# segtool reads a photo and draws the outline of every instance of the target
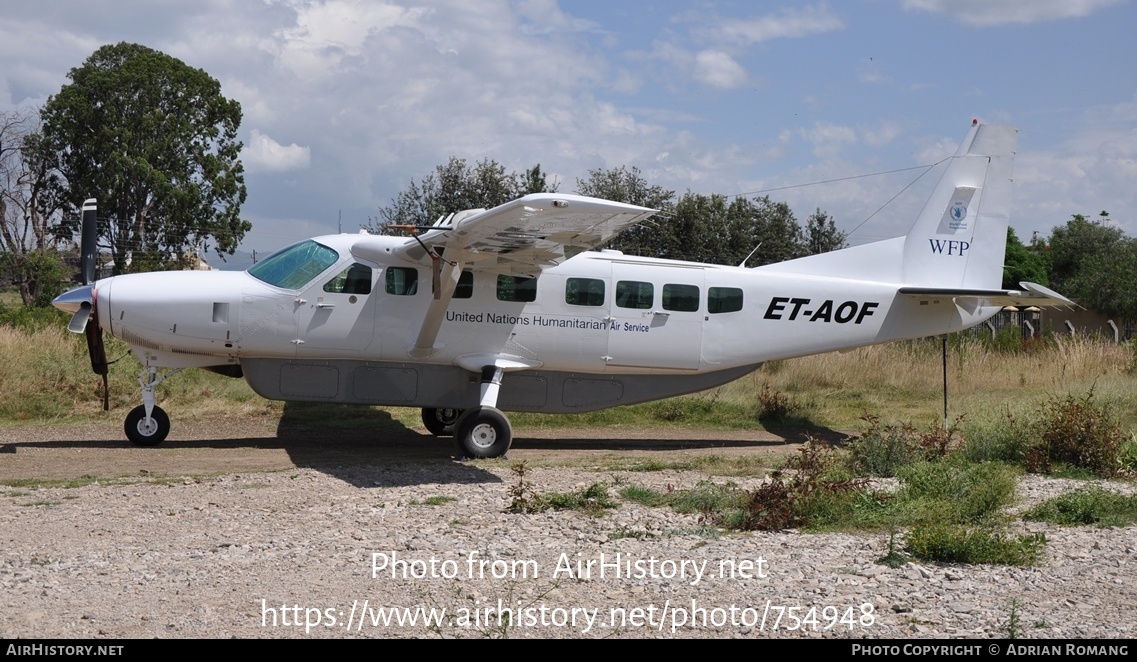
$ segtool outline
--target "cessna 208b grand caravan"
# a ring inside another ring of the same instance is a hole
[[[505,454],[513,434],[504,411],[579,412],[658,399],[717,386],[749,373],[766,361],[957,331],[981,323],[1005,305],[1070,305],[1067,299],[1038,285],[1023,282],[1020,290],[1000,290],[1017,129],[974,123],[907,236],[756,268],[732,267],[628,256],[616,251],[591,251],[656,210],[592,198],[554,193],[532,194],[492,209],[457,212],[412,237],[342,234],[311,239],[283,249],[244,272],[168,272],[125,275],[95,280],[95,200],[84,204],[83,285],[56,298],[56,307],[74,313],[69,330],[86,333],[94,371],[106,375],[103,330],[125,341],[141,361],[142,403],[126,416],[125,435],[137,445],[159,444],[170,431],[169,417],[155,403],[155,387],[176,371],[193,366],[243,378],[263,397],[280,400],[420,407],[427,430],[438,436],[453,435],[463,456],[486,458]]]

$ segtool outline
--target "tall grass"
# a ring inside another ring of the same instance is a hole
[[[867,414],[881,417],[885,422],[910,421],[923,426],[943,420],[943,363],[939,338],[865,347],[842,353],[834,352],[769,363],[751,375],[719,389],[719,399],[728,403],[751,402],[766,385],[809,403],[810,419],[821,425],[848,430],[861,428],[860,419]],[[1022,351],[1002,352],[977,339],[952,339],[948,355],[949,417],[1004,415],[1009,405],[1011,409],[1033,409],[1052,397],[1095,390],[1098,399],[1113,403],[1121,414],[1121,422],[1128,430],[1137,426],[1137,374],[1133,371],[1134,352],[1130,347],[1100,340],[1063,336],[1036,343]]]
[[[27,330],[0,325],[0,363],[3,367],[3,386],[0,390],[0,422],[63,420],[97,414],[102,411],[103,380],[91,370],[84,335],[68,333],[62,326],[36,326]],[[177,407],[182,417],[236,412],[247,413],[279,409],[256,396],[243,380],[237,380],[198,370],[184,372],[159,387],[159,399],[163,406]],[[141,403],[140,387],[137,380],[140,366],[124,343],[108,337],[106,343],[108,359],[113,362],[109,369],[110,407],[117,415]]]
[[[658,402],[575,415],[511,414],[515,427],[671,425],[749,429],[768,427],[862,429],[865,415],[878,416],[884,423],[907,422],[926,427],[942,420],[942,364],[939,339],[896,343],[772,362],[740,380],[711,391]],[[1008,413],[1023,415],[1055,398],[1094,391],[1096,400],[1111,405],[1125,431],[1137,430],[1137,374],[1134,349],[1126,345],[1074,337],[1056,337],[1015,352],[1000,351],[978,340],[954,337],[950,346],[948,384],[951,419],[963,415],[965,437],[971,421],[1005,419]],[[4,388],[0,390],[0,421],[59,419],[96,413],[101,409],[101,380],[90,371],[83,336],[67,333],[62,322],[14,328],[0,324],[0,360],[3,366]],[[280,405],[261,401],[244,382],[190,369],[161,385],[158,397],[163,406],[177,408],[180,416],[232,412],[280,412]],[[125,344],[107,337],[108,358],[126,357],[111,367],[111,406],[118,412],[139,404],[138,365]],[[394,416],[411,424],[418,416],[395,411]]]

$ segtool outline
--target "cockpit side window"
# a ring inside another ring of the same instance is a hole
[[[247,273],[271,285],[285,289],[296,290],[301,288],[338,261],[339,255],[335,250],[311,240],[307,240],[284,249],[250,268]]]

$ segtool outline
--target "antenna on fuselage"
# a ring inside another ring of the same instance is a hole
[[[756,253],[763,242],[759,242],[757,246],[749,253],[739,265],[739,267],[745,267],[746,262]]]

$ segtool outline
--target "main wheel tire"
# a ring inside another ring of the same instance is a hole
[[[145,407],[141,405],[130,411],[125,420],[124,427],[125,434],[132,443],[139,446],[154,446],[161,443],[167,436],[171,428],[169,416],[158,406],[153,407],[149,424],[146,420]]]
[[[423,408],[421,413],[422,417],[422,422],[429,432],[436,436],[445,437],[454,435],[456,422],[462,414],[464,410],[451,408]]]
[[[456,433],[455,437],[460,453],[466,457],[481,459],[501,457],[508,451],[512,440],[512,431],[510,423],[504,414],[496,408],[479,406],[465,411],[455,424]]]

